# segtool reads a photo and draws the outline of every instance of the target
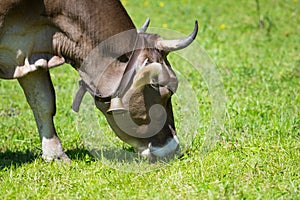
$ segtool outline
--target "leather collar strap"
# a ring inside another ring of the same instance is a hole
[[[79,83],[79,88],[75,96],[73,101],[72,106],[73,111],[78,112],[79,110],[80,105],[82,101],[83,97],[88,90],[90,90],[88,86],[85,84],[83,80],[80,80]]]
[[[139,33],[137,33],[137,36],[135,42],[134,47],[130,55],[129,60],[127,64],[126,68],[122,77],[122,79],[114,95],[111,96],[114,97],[123,97],[124,93],[129,89],[131,81],[132,81],[135,74],[135,69],[134,64],[137,59],[138,56],[140,51],[136,49],[139,41]]]

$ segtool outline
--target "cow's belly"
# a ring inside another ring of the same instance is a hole
[[[18,9],[14,12],[19,14],[10,13],[5,19],[4,24],[0,31],[0,78],[14,78],[14,72],[18,66],[24,66],[26,58],[30,60],[30,57],[36,54],[52,54],[52,36],[58,30],[50,24],[47,19],[39,15],[31,14],[24,16],[24,9],[21,13]]]

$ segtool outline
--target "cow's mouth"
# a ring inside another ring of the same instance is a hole
[[[138,148],[138,151],[141,155],[146,157],[149,158],[157,157],[158,158],[166,158],[174,156],[174,155],[179,148],[179,141],[176,135],[172,136],[174,137],[168,139],[165,145],[161,147],[158,147],[152,146],[151,142],[149,143],[147,148],[143,147]]]

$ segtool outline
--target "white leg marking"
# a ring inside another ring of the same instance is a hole
[[[45,137],[42,138],[42,148],[43,154],[42,156],[45,161],[48,162],[55,160],[70,161],[70,160],[65,153],[64,154],[63,148],[58,137],[54,136],[53,138],[49,138],[49,139]]]
[[[151,147],[150,149],[152,154],[158,157],[164,157],[169,155],[175,153],[175,152],[178,147],[179,143],[179,141],[176,135],[171,139],[169,139],[166,145],[162,147]]]

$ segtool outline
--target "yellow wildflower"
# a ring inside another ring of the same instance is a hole
[[[160,2],[159,5],[160,7],[164,7],[165,3],[164,5],[164,2]]]
[[[149,5],[149,1],[145,1],[144,4],[144,6],[148,6]]]
[[[165,23],[163,24],[162,25],[163,28],[167,28],[169,26]]]
[[[299,1],[297,0],[293,0],[294,3],[297,3]]]
[[[124,6],[126,6],[127,2],[126,0],[123,0],[121,1]]]
[[[224,24],[222,24],[218,27],[222,30],[226,29],[226,25]]]

